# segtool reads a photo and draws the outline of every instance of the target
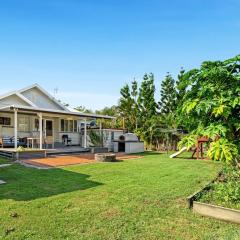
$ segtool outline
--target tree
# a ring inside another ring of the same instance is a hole
[[[180,71],[180,73],[179,71],[177,82],[176,80],[176,85],[177,95],[176,93],[177,103],[178,105],[182,104],[184,95],[185,95],[187,88],[186,90],[187,86],[183,84],[182,84],[184,76],[185,78],[184,72],[185,74],[185,70],[182,67]]]
[[[164,80],[162,81],[161,86],[161,92],[160,90],[161,98],[159,103],[159,107],[162,114],[167,114],[175,111],[177,106],[176,102],[177,98],[177,94],[175,86],[175,82],[171,75],[168,72]]]
[[[141,138],[143,140],[152,147],[152,142],[153,136],[152,131],[153,133],[152,125],[153,127],[153,120],[157,115],[157,104],[155,100],[155,89],[154,76],[151,72],[150,74],[145,74],[139,90],[139,93],[137,101],[138,103],[138,121],[139,127],[138,125],[137,133]]]
[[[71,106],[67,103],[60,101],[62,100],[57,100],[59,103],[66,107],[67,107]]]
[[[108,107],[104,107],[104,108],[100,110],[96,110],[95,113],[101,115],[106,115],[116,117],[116,120],[112,120],[112,121],[108,120],[104,120],[102,119],[97,121],[99,122],[101,121],[103,127],[106,128],[118,128],[122,127],[122,122],[120,117],[119,116],[118,110],[118,106],[112,105],[114,106]]]
[[[240,133],[240,62],[240,55],[225,61],[209,61],[203,62],[199,69],[193,69],[185,73],[180,82],[180,84],[187,90],[183,98],[184,104],[178,108],[182,122],[187,123],[189,130],[193,130],[191,134],[197,133],[197,135],[208,136],[213,142],[210,147],[209,152],[209,156],[216,160],[233,163],[239,153],[240,145],[239,137]]]
[[[142,81],[141,86],[139,90],[138,103],[138,108],[139,106],[141,120],[144,121],[147,119],[151,118],[152,116],[156,115],[157,111],[157,104],[155,100],[155,91],[154,76],[151,72],[150,74],[145,74]]]
[[[134,109],[136,108],[136,103],[131,93],[132,91],[127,83],[120,91],[121,97],[119,101],[119,103],[118,108],[120,116],[124,119],[124,124],[126,128],[130,131],[132,131],[135,129],[136,123],[136,119],[137,119],[135,115],[136,114]]]
[[[74,109],[82,113],[92,113],[94,112],[90,109],[85,108],[87,107],[81,106],[77,106],[79,107],[75,107]]]
[[[100,110],[96,110],[95,113],[101,115],[116,116],[117,116],[118,111],[117,110],[117,106],[114,105],[110,107],[104,107],[104,108]]]
[[[138,96],[138,84],[136,80],[134,78],[134,81],[132,83],[131,95],[134,101],[133,107],[132,112],[133,110],[133,115],[135,118],[135,131],[138,127],[138,121],[139,113],[137,100]]]

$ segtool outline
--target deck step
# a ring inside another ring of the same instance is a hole
[[[13,157],[13,153],[12,152],[0,151],[0,157],[4,157],[12,159]]]
[[[66,149],[60,150],[62,149],[51,151],[47,151],[47,156],[62,155],[74,154],[85,153],[90,152],[90,148],[82,148],[80,149],[75,149],[77,150],[71,149]]]

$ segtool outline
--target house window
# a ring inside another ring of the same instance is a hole
[[[77,125],[77,120],[69,120],[61,119],[60,122],[60,126],[61,132],[78,132]]]
[[[65,124],[64,123],[64,119],[61,119],[61,131],[64,132],[64,128]]]
[[[24,116],[20,116],[22,117],[19,117],[18,123],[19,131],[26,132],[30,131],[29,130],[29,117]]]
[[[64,120],[64,131],[67,132],[68,132],[68,120]]]
[[[74,132],[78,132],[77,125],[77,120],[74,120]]]
[[[35,118],[34,121],[34,130],[37,131],[39,130],[39,119]]]
[[[69,131],[72,132],[73,132],[73,121],[71,120],[69,120]]]
[[[11,125],[11,118],[4,117],[0,117],[0,125],[4,125],[9,126]]]

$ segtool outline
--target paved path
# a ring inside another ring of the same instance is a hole
[[[59,156],[55,156],[44,158],[38,159],[24,160],[20,161],[25,164],[32,165],[39,168],[45,168],[56,167],[72,165],[81,164],[92,163],[96,162],[94,158],[94,154],[85,153],[83,154],[71,155]],[[117,156],[117,160],[123,160],[137,158],[142,158],[141,156],[133,155],[129,155],[118,153],[120,154],[116,154]]]

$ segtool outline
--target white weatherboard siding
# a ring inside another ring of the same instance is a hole
[[[37,138],[40,142],[40,139],[47,142],[52,142],[53,140],[56,146],[63,147],[62,138],[63,135],[67,135],[72,140],[71,144],[83,146],[82,143],[82,135],[84,135],[84,131],[80,132],[79,123],[98,118],[99,119],[113,119],[112,117],[93,114],[87,114],[69,110],[59,102],[52,96],[37,84],[32,85],[32,86],[0,96],[0,137],[7,137],[11,138],[15,136],[22,138],[26,137],[31,138]],[[49,135],[46,134],[46,121],[51,119],[53,128],[53,139],[50,135],[51,131],[48,131]],[[43,127],[42,136],[43,138],[40,137],[40,126],[39,119],[42,119]],[[64,123],[64,127],[61,126],[61,119]],[[16,117],[18,118],[14,118],[14,112]],[[15,126],[13,122],[17,123]],[[49,145],[54,145],[50,143]]]
[[[63,133],[61,133],[60,131],[59,136],[62,142],[62,136],[67,134],[72,141],[72,145],[82,145],[81,141],[81,137],[80,133],[67,132]]]
[[[30,106],[30,105],[23,100],[18,96],[15,94],[13,95],[12,95],[2,99],[0,99],[0,107],[2,106],[15,105]]]
[[[29,135],[32,131],[32,116],[22,114],[18,114],[18,120],[20,120],[18,123],[18,133],[19,137],[28,137]],[[10,120],[11,124],[8,126],[4,125],[0,125],[0,137],[13,137],[14,133],[14,114],[10,113],[1,113],[0,111],[0,117],[5,117],[10,118]],[[26,122],[28,126],[25,125]],[[24,122],[21,121],[24,120]]]
[[[18,137],[22,138],[27,137],[39,137],[39,129],[35,129],[35,120],[39,119],[37,115],[28,115],[20,113],[19,115],[18,113]],[[61,132],[60,129],[60,119],[63,119],[67,117],[65,116],[53,117],[51,116],[43,115],[43,120],[52,120],[53,122],[54,143],[62,143],[62,135],[68,135],[72,140],[72,144],[75,145],[80,145],[81,143],[81,134],[78,132]],[[13,137],[14,135],[14,114],[12,113],[1,113],[0,111],[0,117],[6,117],[10,118],[11,123],[10,126],[8,126],[0,125],[0,137]],[[43,128],[43,136],[45,136],[45,131]]]
[[[48,97],[38,89],[35,86],[34,88],[27,90],[21,93],[21,94],[32,102],[38,107],[42,108],[58,110],[62,110],[64,109],[57,104],[51,99]]]

